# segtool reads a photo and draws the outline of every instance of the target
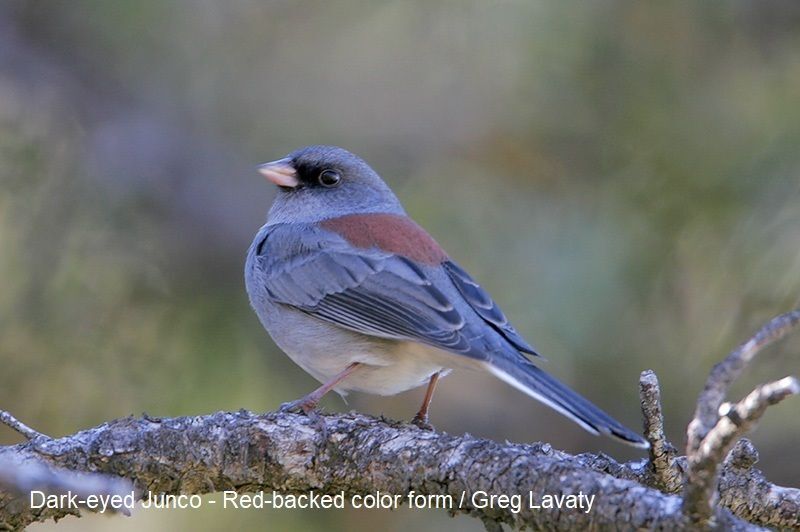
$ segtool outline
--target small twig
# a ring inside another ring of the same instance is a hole
[[[720,409],[720,417],[716,424],[701,442],[697,452],[689,456],[689,474],[684,494],[684,510],[693,522],[700,523],[707,521],[712,513],[712,508],[715,503],[719,465],[738,439],[748,432],[761,417],[769,406],[777,403],[791,395],[800,394],[800,381],[793,377],[786,378],[760,386],[739,402],[735,404],[724,403]]]
[[[758,452],[749,440],[742,438],[736,443],[726,459],[720,473],[718,484],[719,504],[732,510],[738,515],[755,524],[773,529],[784,530],[800,530],[800,489],[780,486],[770,483],[759,470],[753,467],[758,462]]]
[[[28,440],[31,441],[39,439],[49,439],[51,438],[29,427],[5,410],[0,410],[0,422],[1,422],[22,435]]]
[[[699,460],[710,459],[718,464],[732,447],[733,443],[746,433],[758,421],[769,406],[776,404],[791,395],[800,394],[800,382],[794,377],[786,377],[778,381],[761,385],[737,404],[725,403],[720,408],[720,419],[701,444],[698,456]]]
[[[719,409],[725,399],[729,387],[740,375],[749,362],[764,348],[770,344],[784,337],[796,326],[800,323],[800,310],[795,310],[774,318],[758,330],[755,335],[735,349],[721,362],[714,366],[698,399],[694,417],[687,428],[687,456],[691,456],[697,452],[703,440],[717,423]]]
[[[759,454],[755,447],[749,439],[745,438],[741,438],[736,442],[723,463],[723,468],[734,468],[748,470],[754,466],[759,461]]]
[[[641,373],[639,386],[641,406],[644,420],[644,436],[650,444],[649,455],[649,464],[653,477],[653,484],[662,491],[669,493],[677,493],[682,488],[682,475],[675,462],[678,453],[675,448],[667,439],[664,432],[662,407],[661,403],[659,382],[653,370],[647,370]]]

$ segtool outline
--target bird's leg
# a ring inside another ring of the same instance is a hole
[[[342,371],[330,379],[315,390],[303,397],[297,400],[282,404],[280,410],[282,412],[293,412],[298,413],[302,412],[307,415],[311,414],[316,408],[320,400],[332,389],[339,383],[355,371],[361,364],[357,361],[348,366]]]
[[[413,419],[412,423],[425,430],[434,430],[433,426],[428,421],[428,410],[441,372],[436,372],[431,376],[423,402],[418,412]]]

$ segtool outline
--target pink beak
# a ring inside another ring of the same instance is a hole
[[[271,182],[276,185],[282,187],[294,188],[298,186],[299,182],[296,169],[293,167],[289,158],[285,158],[275,161],[264,163],[258,166],[258,171]]]

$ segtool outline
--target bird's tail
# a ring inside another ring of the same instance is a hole
[[[523,357],[516,359],[500,358],[487,363],[487,368],[492,374],[526,394],[542,402],[571,419],[593,434],[604,434],[618,439],[627,444],[642,448],[649,448],[648,442],[639,435],[621,424],[592,403],[540,369]]]

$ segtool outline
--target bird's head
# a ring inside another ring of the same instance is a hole
[[[314,222],[350,214],[371,213],[404,213],[398,199],[375,171],[362,159],[340,147],[315,145],[301,148],[278,160],[262,164],[258,168],[260,173],[278,187],[279,191],[270,211],[268,223]]]

